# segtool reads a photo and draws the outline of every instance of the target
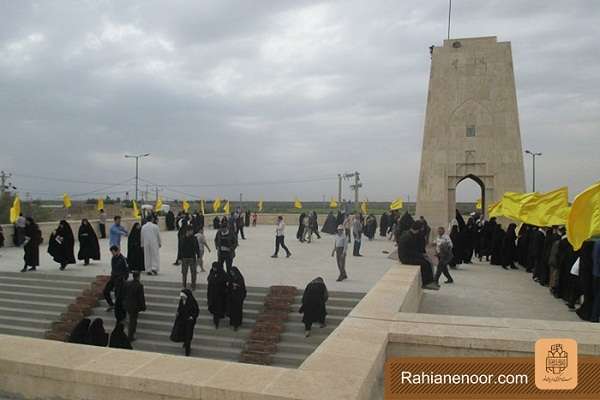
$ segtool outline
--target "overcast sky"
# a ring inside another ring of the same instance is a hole
[[[388,201],[400,195],[415,199],[430,61],[428,46],[441,45],[447,30],[447,1],[223,1],[40,1],[4,0],[0,4],[0,168],[15,174],[13,180],[23,193],[49,198],[65,191],[78,196],[133,191],[132,180],[112,188],[101,184],[120,183],[134,177],[134,162],[123,157],[125,153],[151,152],[151,156],[140,163],[143,181],[175,186],[163,188],[163,197],[215,196],[251,199],[291,200],[295,195],[307,201],[337,194],[337,173],[358,170],[364,183],[363,195],[371,200]],[[600,1],[468,1],[454,0],[452,37],[497,36],[500,41],[512,41],[523,146],[545,153],[538,163],[538,191],[568,185],[573,195],[599,178],[600,164],[600,23]],[[478,194],[467,184],[459,192],[459,200],[474,200]],[[530,189],[530,161],[526,159],[526,177]],[[29,177],[57,177],[65,182]]]

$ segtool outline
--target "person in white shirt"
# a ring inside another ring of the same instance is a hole
[[[435,283],[439,285],[439,279],[443,273],[446,279],[445,283],[450,284],[454,282],[448,270],[448,265],[452,259],[453,255],[452,249],[453,247],[452,241],[449,236],[445,233],[445,229],[442,227],[438,227],[438,236],[435,241],[436,245],[436,254],[438,258],[438,263],[436,272],[434,278]]]
[[[290,258],[291,253],[285,244],[284,237],[285,239],[285,224],[282,216],[278,216],[276,224],[275,252],[271,257],[277,259],[280,246],[283,248],[286,253],[286,257]]]
[[[343,225],[339,225],[335,236],[334,243],[334,247],[332,253],[332,258],[335,254],[340,275],[337,279],[338,282],[347,279],[347,276],[345,268],[345,264],[348,245],[348,238],[346,235],[345,230]]]

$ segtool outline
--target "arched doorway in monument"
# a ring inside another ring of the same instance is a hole
[[[453,219],[457,208],[464,215],[474,211],[482,213],[486,210],[486,185],[483,179],[473,174],[468,174],[449,185],[449,203],[448,201],[450,219]],[[474,206],[478,199],[481,199],[482,210],[476,210]]]

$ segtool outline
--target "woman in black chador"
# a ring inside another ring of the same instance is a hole
[[[325,221],[320,231],[329,234],[335,234],[337,231],[337,225],[338,227],[337,221],[335,216],[334,216],[332,211],[330,211],[327,216]]]
[[[502,267],[505,269],[511,268],[512,269],[518,269],[514,263],[517,259],[517,247],[516,242],[517,238],[516,233],[516,227],[517,227],[515,223],[511,223],[508,227],[505,235],[503,240],[502,249]]]
[[[53,257],[54,261],[60,264],[60,270],[64,270],[68,264],[75,264],[76,262],[74,254],[74,236],[71,228],[67,221],[61,220],[57,229],[53,231],[50,237],[48,247],[48,253]]]
[[[299,224],[296,237],[298,237],[296,238],[302,242],[303,240],[304,242],[304,237],[305,233],[304,230],[305,228],[304,223],[303,223],[306,216],[306,212],[305,214],[304,212],[300,214],[299,219]]]
[[[116,325],[111,333],[109,343],[109,347],[113,348],[128,349],[133,349],[130,341],[124,331],[124,326],[122,322],[116,322]]]
[[[78,260],[84,260],[84,265],[89,265],[90,259],[96,260],[100,260],[100,251],[97,236],[93,228],[87,219],[82,219],[81,225],[80,225],[78,233],[78,238],[80,246],[78,254]]]
[[[191,344],[193,337],[195,324],[199,314],[199,307],[190,289],[183,289],[180,293],[180,299],[174,324],[170,338],[173,342],[182,343],[185,350],[185,355],[189,356],[191,352]]]
[[[24,231],[25,240],[24,245],[24,266],[21,272],[26,272],[28,266],[30,267],[29,271],[35,271],[37,266],[39,266],[39,246],[42,242],[41,232],[38,226],[31,217],[26,217],[26,225]]]
[[[208,285],[207,288],[207,300],[208,310],[213,316],[213,322],[216,328],[218,328],[220,320],[225,316],[227,301],[227,283],[228,279],[227,274],[219,265],[217,262],[213,262],[210,272],[207,278]]]
[[[310,335],[312,324],[316,322],[320,323],[321,327],[325,327],[325,319],[327,314],[325,305],[328,299],[328,292],[323,280],[321,277],[317,277],[307,285],[304,291],[301,306],[299,312],[304,314],[302,321],[305,326],[305,337],[311,336]]]
[[[165,219],[165,223],[168,231],[172,231],[175,230],[175,216],[172,210],[169,210],[166,214]]]
[[[140,223],[136,222],[132,227],[128,236],[127,247],[127,262],[128,266],[131,271],[145,271],[144,258],[144,252],[141,246],[141,227]]]
[[[84,318],[76,325],[70,334],[68,342],[82,344],[86,344],[90,324],[91,320],[87,318]]]
[[[104,347],[108,346],[108,341],[109,337],[104,328],[103,321],[101,318],[96,318],[90,325],[88,333],[86,342],[90,345]]]
[[[247,293],[245,285],[245,281],[243,276],[237,267],[233,266],[230,272],[229,280],[227,284],[228,288],[227,293],[227,301],[228,313],[230,320],[230,326],[232,326],[235,331],[242,325],[243,315],[243,304]]]

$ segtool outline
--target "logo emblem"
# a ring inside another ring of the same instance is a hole
[[[575,340],[571,339],[539,339],[535,345],[535,383],[537,388],[541,390],[565,390],[574,389],[577,385],[577,344]]]

